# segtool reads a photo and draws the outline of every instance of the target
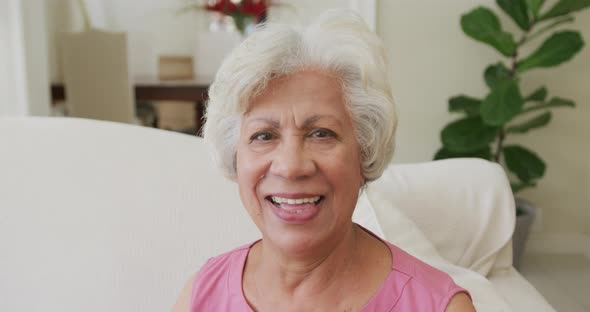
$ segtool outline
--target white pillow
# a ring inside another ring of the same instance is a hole
[[[373,211],[378,221],[377,226],[382,229],[385,234],[383,238],[432,266],[449,274],[457,284],[469,291],[477,311],[481,312],[506,311],[511,311],[508,305],[501,296],[498,295],[493,286],[485,277],[475,272],[449,262],[439,255],[433,245],[415,223],[411,220],[401,211],[392,206],[385,198],[374,193],[368,188],[367,192],[360,197],[357,207],[361,210],[368,210]],[[383,218],[384,212],[386,212],[387,218]]]
[[[437,161],[417,164],[394,165],[387,168],[381,178],[369,184],[367,188],[367,194],[374,206],[379,221],[387,238],[392,236],[388,231],[391,227],[388,222],[395,222],[392,209],[397,208],[412,220],[433,244],[440,255],[450,262],[478,272],[485,276],[500,263],[509,267],[511,263],[511,254],[500,253],[510,243],[515,221],[514,200],[508,181],[502,168],[498,165],[484,160],[463,158]]]
[[[361,225],[365,228],[369,230],[380,237],[385,237],[384,233],[378,221],[374,210],[368,202],[366,197],[366,193],[364,191],[359,197],[354,213],[352,218],[354,222]]]

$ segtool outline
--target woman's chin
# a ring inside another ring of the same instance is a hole
[[[308,254],[316,249],[315,246],[321,244],[321,240],[316,237],[314,237],[308,233],[299,233],[287,232],[285,233],[269,233],[268,238],[271,241],[275,248],[279,249],[282,253],[294,256],[300,255],[303,256]]]
[[[271,244],[282,251],[282,252],[294,255],[307,253],[315,248],[312,247],[321,244],[324,227],[319,227],[320,222],[306,222],[303,224],[294,224],[289,222],[285,222],[281,219],[277,217],[272,212],[268,214],[264,227],[264,239],[268,239]]]

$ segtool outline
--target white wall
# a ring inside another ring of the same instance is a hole
[[[48,53],[48,43],[47,38],[45,1],[31,0],[21,1],[23,8],[23,20],[24,48],[26,63],[27,91],[28,99],[29,115],[40,116],[49,116],[50,112],[50,99],[49,76]]]
[[[63,76],[60,68],[61,64],[59,47],[60,35],[65,32],[82,31],[84,27],[81,11],[77,0],[46,0],[46,10],[45,15],[46,19],[48,47],[49,71],[49,77],[50,81],[63,81]],[[88,8],[93,13],[92,20],[98,26],[105,26],[104,17],[102,7],[96,5],[96,2],[90,2]]]
[[[132,73],[148,73],[152,71],[149,59],[157,58],[158,55],[193,55],[197,32],[208,30],[209,18],[206,12],[198,11],[179,14],[178,10],[192,1],[176,0],[85,0],[94,26],[112,31],[123,31],[128,33],[131,57],[139,55],[143,58],[132,69]],[[59,34],[63,32],[82,30],[83,24],[77,0],[48,0],[47,13],[49,36],[50,80],[55,81],[63,81],[59,63]],[[282,0],[290,5],[286,7],[272,7],[270,14],[271,19],[278,19],[294,23],[298,22],[304,24],[323,11],[330,8],[345,8],[350,6],[350,0]],[[130,59],[133,66],[134,60]]]
[[[461,93],[483,98],[487,90],[481,74],[486,66],[500,58],[492,49],[469,38],[461,32],[459,23],[460,15],[479,5],[484,5],[499,12],[493,0],[457,0],[449,1],[427,0],[379,0],[378,5],[378,32],[385,42],[392,62],[394,96],[399,110],[400,120],[396,162],[413,162],[430,160],[441,145],[439,137],[441,129],[450,121],[458,117],[447,113],[447,99]],[[590,234],[590,171],[587,166],[590,155],[590,54],[590,9],[577,14],[577,22],[568,26],[582,32],[586,45],[585,49],[572,61],[557,68],[536,70],[524,75],[522,88],[528,92],[542,84],[547,85],[551,95],[558,95],[575,100],[579,106],[575,109],[556,110],[551,124],[547,127],[508,141],[521,143],[538,152],[547,162],[547,173],[537,188],[523,192],[521,196],[535,202],[543,211],[541,230],[547,233],[581,233]],[[503,17],[503,26],[511,31],[517,29],[512,22]]]
[[[0,115],[21,116],[31,115],[44,116],[49,115],[49,90],[47,52],[47,44],[45,26],[45,2],[32,0],[9,0],[0,2],[0,96],[2,100],[0,104]]]
[[[25,77],[25,61],[23,54],[22,8],[19,0],[9,0],[7,1],[0,1],[0,99],[0,115],[25,116],[28,110]]]

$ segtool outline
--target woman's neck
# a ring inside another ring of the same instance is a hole
[[[350,228],[333,240],[309,250],[305,254],[289,255],[267,241],[262,240],[255,252],[258,256],[251,262],[254,275],[254,287],[259,290],[264,285],[266,297],[269,290],[276,292],[278,296],[284,296],[293,298],[317,295],[327,291],[332,291],[338,286],[340,281],[357,273],[362,257],[361,230],[352,223]]]

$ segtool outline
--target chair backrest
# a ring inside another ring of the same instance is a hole
[[[164,311],[170,309],[187,277],[194,272],[210,257],[257,239],[260,234],[241,205],[236,184],[221,177],[210,161],[209,154],[200,138],[166,131],[116,123],[73,118],[0,118],[0,311]],[[448,230],[459,222],[464,224],[457,232],[467,230],[472,231],[485,222],[473,216],[483,209],[458,208],[449,204],[482,203],[493,206],[501,203],[484,196],[482,200],[446,202],[436,200],[454,192],[453,187],[460,179],[439,176],[444,172],[459,175],[457,169],[474,169],[470,167],[439,166],[435,164],[392,166],[382,178],[370,185],[371,192],[382,191],[393,196],[393,202],[415,219],[417,224],[426,228],[425,232],[437,245],[454,250],[445,257],[457,256]],[[360,221],[379,235],[379,226],[374,221],[375,213],[361,204],[357,209]],[[471,233],[461,233],[456,242],[462,248],[469,248]],[[386,219],[381,209],[376,217]],[[485,176],[472,181],[479,184]],[[435,236],[444,233],[445,240]],[[395,181],[401,186],[388,186]],[[431,171],[436,178],[428,178]]]
[[[66,91],[66,108],[69,116],[128,123],[134,123],[135,110],[133,90],[131,85],[128,64],[127,42],[125,33],[113,33],[96,30],[90,30],[85,32],[64,34],[62,38],[62,60]]]
[[[258,231],[241,205],[236,185],[220,176],[210,162],[201,138],[161,130],[116,123],[73,118],[0,118],[0,311],[169,311],[186,279],[210,257],[259,238]]]

